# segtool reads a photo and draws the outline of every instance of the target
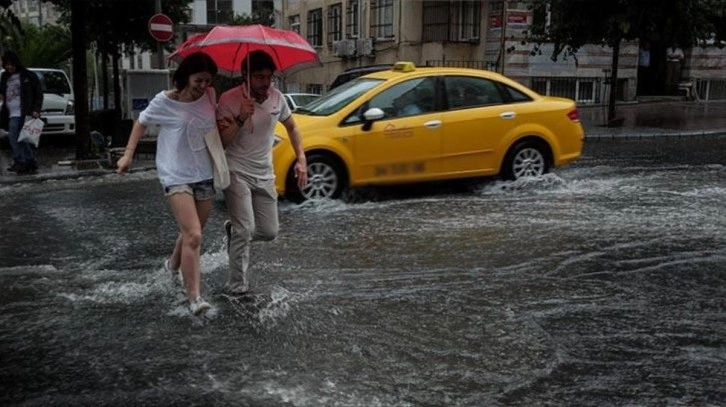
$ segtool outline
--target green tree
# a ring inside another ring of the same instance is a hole
[[[15,14],[8,8],[10,3],[5,4],[0,4],[0,52],[3,52],[7,49],[17,49],[23,35],[22,24]]]
[[[14,48],[23,64],[30,67],[58,68],[62,69],[67,68],[67,63],[71,55],[71,35],[70,31],[67,27],[56,25],[45,25],[41,27],[29,23],[23,25],[24,34],[20,40],[19,44]]]
[[[722,46],[726,29],[726,0],[562,0],[534,0],[532,6],[536,12],[548,6],[551,14],[549,26],[545,27],[542,19],[531,25],[526,41],[536,43],[533,52],[538,52],[538,46],[545,42],[554,43],[552,59],[556,60],[562,55],[576,55],[579,48],[586,44],[598,44],[611,47],[613,51],[611,70],[611,83],[613,87],[617,84],[620,47],[623,41],[637,39],[666,45],[676,42],[686,47],[713,42]],[[615,121],[615,91],[610,94],[608,106],[608,123]]]
[[[87,88],[87,65],[86,52],[89,48],[89,38],[94,42],[104,64],[109,55],[112,61],[115,102],[116,109],[115,121],[120,120],[120,97],[119,60],[122,53],[131,54],[135,46],[145,50],[155,49],[157,44],[148,31],[148,19],[156,13],[156,0],[126,0],[122,1],[102,0],[43,0],[56,5],[61,13],[61,18],[70,23],[72,35],[72,44],[74,91],[76,99],[76,159],[80,160],[88,157],[90,153],[90,133]],[[167,15],[176,23],[186,23],[188,19],[186,12],[192,0],[165,0],[160,2],[162,6],[162,12]]]

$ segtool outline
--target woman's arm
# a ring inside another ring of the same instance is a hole
[[[133,127],[123,155],[117,162],[117,173],[122,174],[130,168],[137,145],[140,139],[146,132],[147,127],[136,120]]]

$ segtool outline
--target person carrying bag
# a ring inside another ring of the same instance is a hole
[[[37,164],[33,150],[32,143],[21,141],[19,138],[26,121],[26,116],[39,119],[43,101],[43,95],[39,79],[36,74],[24,67],[17,56],[12,51],[7,51],[2,56],[2,66],[4,71],[0,76],[0,99],[4,102],[0,110],[0,127],[7,130],[12,152],[13,164],[6,170],[20,174],[30,174],[37,172]]]

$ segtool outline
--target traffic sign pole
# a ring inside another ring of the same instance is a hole
[[[173,22],[169,17],[161,13],[161,0],[156,0],[156,4],[155,6],[157,13],[149,19],[148,29],[151,36],[158,41],[157,48],[158,65],[160,69],[164,67],[164,52],[162,43],[170,40],[174,37]]]
[[[162,69],[165,67],[164,60],[163,47],[161,42],[157,42],[157,61],[158,69]],[[161,0],[156,0],[155,3],[155,10],[156,14],[161,14]]]

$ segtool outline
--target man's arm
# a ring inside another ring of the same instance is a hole
[[[223,93],[217,106],[217,125],[223,145],[225,148],[232,143],[247,119],[251,117],[254,112],[254,105],[252,101],[242,95],[237,94],[237,88],[233,89]]]
[[[282,121],[283,124],[286,129],[297,158],[294,168],[294,174],[297,180],[297,184],[300,189],[306,186],[308,182],[307,165],[305,153],[303,147],[301,134],[291,114],[286,120]]]

